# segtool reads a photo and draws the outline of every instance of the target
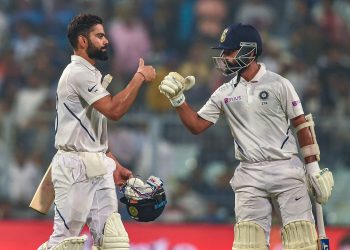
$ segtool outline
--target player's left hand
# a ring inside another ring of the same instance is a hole
[[[327,202],[331,195],[332,189],[334,185],[334,181],[332,173],[328,168],[325,168],[321,170],[319,169],[315,171],[308,172],[308,180],[312,189],[312,191],[314,195],[317,202],[321,204],[325,204]],[[314,164],[316,163],[315,161]]]
[[[120,187],[125,184],[127,180],[133,177],[133,176],[132,172],[128,169],[124,167],[119,164],[118,164],[115,171],[114,170],[113,176],[115,184]]]

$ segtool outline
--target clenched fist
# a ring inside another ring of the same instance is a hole
[[[186,91],[190,89],[194,86],[195,82],[195,77],[193,76],[187,76],[186,78],[182,77],[179,73],[175,72],[170,72],[163,80],[159,86],[159,91],[167,97],[170,101],[173,107],[177,107],[182,105],[185,101],[185,97],[183,93],[186,89]]]

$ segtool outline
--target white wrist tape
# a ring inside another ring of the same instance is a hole
[[[316,172],[319,172],[320,170],[319,165],[317,161],[316,161],[309,163],[305,165],[306,169],[306,171],[308,174],[312,174]]]
[[[178,107],[182,105],[185,101],[185,97],[183,93],[180,94],[180,95],[171,99],[170,100],[171,103],[173,107]]]
[[[309,156],[316,156],[317,161],[320,161],[320,152],[319,147],[317,143],[316,136],[314,128],[315,124],[313,120],[312,114],[309,114],[305,116],[306,122],[299,125],[295,128],[295,133],[299,132],[300,130],[305,128],[308,127],[310,128],[312,138],[314,143],[310,145],[307,145],[303,147],[301,147],[301,155],[305,158]]]

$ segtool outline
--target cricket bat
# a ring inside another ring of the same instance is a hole
[[[47,170],[38,187],[35,193],[29,206],[29,207],[42,214],[47,214],[54,200],[55,196],[54,186],[53,185],[51,175],[51,165],[50,165]]]
[[[316,202],[315,203],[316,217],[318,233],[318,250],[330,250],[329,240],[326,235],[325,229],[323,216],[323,212],[322,205]]]

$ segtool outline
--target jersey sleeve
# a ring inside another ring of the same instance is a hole
[[[92,104],[103,97],[104,97],[111,94],[104,88],[103,87],[101,83],[101,75],[97,75],[97,76],[92,72],[87,72],[85,71],[80,74],[79,73],[75,74],[71,80],[72,80],[72,86],[79,96],[81,97],[90,105]]]
[[[197,113],[200,117],[215,124],[219,119],[222,112],[221,106],[220,103],[218,96],[218,90],[211,95],[211,96],[206,103]]]
[[[288,118],[292,119],[300,115],[304,114],[303,108],[299,97],[295,90],[294,86],[286,79],[284,79],[282,86],[282,91],[281,100],[282,108],[285,112],[286,113]]]

